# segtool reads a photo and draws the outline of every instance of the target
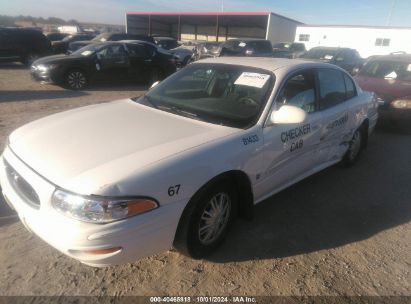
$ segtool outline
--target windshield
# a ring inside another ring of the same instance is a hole
[[[219,43],[205,43],[204,46],[207,50],[211,51],[215,51],[220,49],[219,48],[221,47],[221,44]]]
[[[73,35],[69,35],[65,37],[61,40],[65,42],[66,42],[70,41],[73,37]]]
[[[240,55],[244,53],[246,49],[247,43],[242,41],[226,41],[222,46],[223,53],[226,55]]]
[[[368,76],[370,77],[384,79],[397,79],[405,81],[411,81],[411,62],[387,61],[369,61],[360,72],[360,75]]]
[[[109,33],[104,33],[100,34],[93,38],[91,41],[103,41],[101,42],[107,41],[107,39],[109,35]]]
[[[95,52],[103,47],[103,44],[91,44],[86,46],[85,46],[72,53],[72,55],[76,55],[89,56],[92,54],[96,53]]]
[[[335,56],[337,53],[337,49],[322,49],[324,48],[318,49],[314,48],[310,50],[302,57],[305,58],[311,59],[328,60],[332,60]]]
[[[274,81],[274,76],[268,71],[249,67],[221,64],[194,64],[186,67],[162,82],[152,89],[144,96],[137,99],[139,103],[179,115],[211,123],[244,129],[250,127],[256,123],[265,105],[271,91]]]
[[[284,50],[289,50],[291,46],[291,44],[289,43],[278,43],[273,45],[273,49]]]

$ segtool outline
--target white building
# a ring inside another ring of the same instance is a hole
[[[306,46],[307,50],[317,46],[346,47],[356,49],[362,57],[366,58],[373,55],[383,55],[395,52],[404,52],[411,53],[411,28],[401,27],[385,27],[351,26],[317,26],[299,25],[296,31],[295,42],[304,42]]]

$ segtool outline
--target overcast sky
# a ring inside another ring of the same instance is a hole
[[[175,11],[221,11],[223,2],[224,11],[268,11],[275,12],[308,24],[339,24],[362,25],[385,25],[389,24],[395,26],[411,26],[411,0],[405,0],[271,0],[261,0],[257,1],[247,0],[209,0],[205,1],[187,0],[71,0],[0,0],[0,14],[15,15],[30,15],[38,17],[46,17],[53,16],[65,19],[74,19],[85,22],[94,22],[116,24],[124,24],[124,13],[132,11],[164,11],[168,12]]]

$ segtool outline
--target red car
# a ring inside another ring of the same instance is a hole
[[[355,77],[360,86],[363,90],[375,92],[377,94],[380,105],[379,109],[380,119],[398,122],[411,122],[411,54],[402,54],[400,55],[395,55],[377,56],[373,57],[366,63]]]

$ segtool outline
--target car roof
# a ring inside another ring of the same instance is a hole
[[[376,56],[372,56],[372,58],[370,58],[370,61],[380,60],[389,61],[397,61],[399,62],[404,61],[411,62],[411,54],[392,54],[388,55],[384,55]]]
[[[172,41],[176,40],[175,38],[171,37],[155,36],[154,35],[153,39],[158,40],[168,40]]]
[[[158,48],[158,44],[157,46],[156,44],[149,41],[142,40],[138,40],[134,39],[135,40],[127,39],[126,40],[114,41],[113,42],[123,43],[134,44],[145,44]]]
[[[326,63],[321,63],[313,61],[308,60],[294,59],[278,58],[268,57],[230,57],[220,57],[205,59],[200,60],[193,63],[194,64],[208,63],[211,64],[228,64],[244,66],[257,68],[266,70],[273,71],[284,68],[285,72],[301,68],[325,67],[329,68],[333,68],[341,70],[340,68],[334,65]]]
[[[229,39],[224,42],[236,41],[240,41],[244,42],[251,41],[269,41],[269,40],[261,38],[243,38],[245,39],[240,38],[237,38],[233,39]]]
[[[351,48],[341,47],[332,47],[320,46],[316,46],[318,47],[314,47],[309,50],[313,50],[322,49],[327,50],[355,50]]]

